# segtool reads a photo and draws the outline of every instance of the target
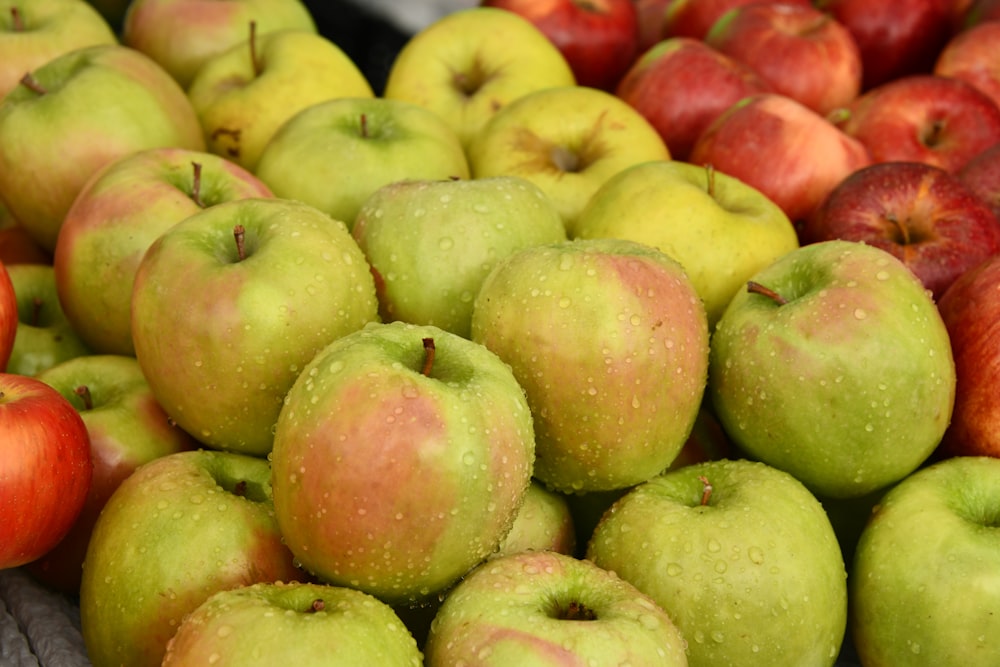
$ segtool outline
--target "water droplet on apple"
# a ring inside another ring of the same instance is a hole
[[[755,546],[751,546],[746,553],[751,561],[756,564],[762,564],[764,560],[764,554],[763,550],[759,547]]]
[[[708,551],[712,553],[718,553],[721,549],[721,545],[716,539],[712,538],[707,543],[707,547]]]
[[[454,247],[454,240],[450,237],[441,237],[438,242],[439,249],[447,251]]]

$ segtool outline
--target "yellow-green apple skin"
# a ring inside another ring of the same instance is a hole
[[[79,48],[101,44],[115,44],[118,40],[111,26],[93,6],[83,0],[30,0],[25,2],[9,2],[0,7],[0,100],[15,87],[26,72],[33,71],[58,55]]]
[[[274,426],[286,392],[312,357],[332,341],[378,319],[374,282],[365,258],[344,225],[311,206],[290,200],[253,198],[223,202],[184,219],[159,236],[144,254],[135,275],[132,298],[131,327],[136,356],[158,400],[174,421],[208,447],[262,456],[270,452]]]
[[[389,71],[384,91],[385,97],[407,101],[426,107],[438,114],[455,130],[464,146],[468,146],[489,119],[501,108],[529,92],[555,86],[570,86],[576,83],[572,70],[558,48],[530,22],[512,12],[488,7],[474,7],[449,14],[427,26],[411,38],[396,56]]]
[[[347,97],[373,97],[372,88],[362,72],[341,48],[327,38],[314,32],[290,29],[272,32],[246,39],[206,61],[198,71],[186,91],[203,127],[206,145],[210,151],[227,158],[254,172],[261,153],[272,137],[284,123],[298,112],[314,104],[331,99]]]
[[[617,238],[569,241],[523,249],[500,261],[484,282],[474,302],[470,336],[509,363],[526,393],[535,421],[536,445],[535,477],[565,494],[619,489],[645,481],[667,468],[679,453],[694,425],[705,389],[708,358],[708,329],[704,306],[679,263],[651,246]]]
[[[918,278],[896,257],[884,250],[858,242],[837,240],[808,244],[785,255],[753,276],[751,283],[771,292],[747,288],[735,294],[713,333],[710,357],[709,395],[715,412],[729,437],[747,455],[791,473],[819,496],[829,499],[859,497],[898,482],[923,464],[941,440],[952,415],[956,386],[956,374],[949,336],[937,306]]]
[[[473,139],[467,150],[470,166],[475,179],[503,175],[520,176],[538,185],[555,203],[568,230],[572,229],[577,217],[591,197],[607,180],[625,168],[651,160],[666,160],[670,158],[669,150],[658,132],[638,111],[611,93],[579,86],[550,87],[526,95],[499,110]]]
[[[753,274],[799,246],[796,230],[787,215],[761,192],[737,179],[712,169],[674,160],[661,160],[643,163],[625,169],[610,178],[590,199],[569,234],[576,238],[624,238],[654,246],[681,263],[705,304],[712,329],[731,299]]]
[[[468,338],[474,300],[488,274],[500,260],[522,249],[566,240],[565,231],[556,207],[537,186],[522,178],[508,176],[467,180],[401,181],[381,187],[364,202],[351,232],[375,272],[382,317],[384,321],[401,320],[416,324],[430,324]]]
[[[279,197],[299,200],[316,207],[351,227],[364,201],[381,186],[405,179],[467,179],[470,174],[464,150],[454,129],[438,115],[427,109],[404,101],[380,97],[367,98],[341,98],[318,103],[301,111],[287,121],[274,135],[261,153],[255,172]]]
[[[527,490],[522,504],[516,515],[511,528],[492,557],[512,554],[530,550],[539,551],[551,551],[570,556],[575,556],[577,543],[575,526],[569,503],[566,495],[547,488],[543,483],[533,479]]]
[[[0,102],[0,195],[13,215],[40,245],[51,252],[54,248],[63,219],[82,187],[101,167],[125,155],[144,149],[166,146],[203,150],[205,145],[199,120],[183,90],[159,65],[138,51],[119,45],[99,45],[75,50],[57,57],[31,73],[41,90],[20,84]]]
[[[135,273],[146,250],[164,232],[175,224],[209,206],[236,199],[271,197],[270,189],[252,174],[230,161],[210,153],[171,147],[163,147],[136,152],[106,165],[82,189],[64,219],[52,260],[60,302],[75,332],[93,351],[112,354],[135,355],[130,320],[131,297]]]
[[[159,63],[185,88],[189,87],[200,67],[208,60],[247,39],[252,21],[257,35],[287,29],[317,32],[317,26],[308,8],[299,0],[132,0],[123,18],[121,39],[124,44],[145,53]]]

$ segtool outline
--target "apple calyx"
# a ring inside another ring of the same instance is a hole
[[[325,610],[325,602],[322,598],[317,598],[311,602],[309,607],[306,611],[306,613],[316,613]]]
[[[489,76],[478,57],[466,71],[457,71],[452,74],[452,82],[456,90],[463,94],[467,98],[473,97],[490,77]]]
[[[82,399],[84,410],[92,410],[94,406],[92,396],[88,386],[86,385],[80,385],[74,389],[74,394]]]
[[[253,71],[255,77],[259,77],[262,72],[262,67],[257,50],[257,26],[256,21],[251,20],[249,24],[249,43],[250,57]]]
[[[244,480],[238,480],[234,485],[232,491],[233,495],[240,497],[246,497],[247,487],[247,482]]]
[[[424,362],[421,370],[421,374],[427,377],[430,377],[433,367],[436,350],[434,339],[429,337],[421,339],[425,353]]]
[[[23,18],[19,10],[15,5],[10,8],[10,13],[12,21],[12,27],[14,32],[24,32],[26,27],[24,23]]]
[[[560,608],[557,616],[560,620],[579,621],[590,621],[597,620],[597,615],[594,610],[582,603],[577,601],[572,601],[564,608]]]
[[[201,163],[192,161],[193,174],[192,185],[190,196],[192,200],[198,207],[204,209],[206,205],[201,197],[201,177],[202,167]]]
[[[707,506],[711,498],[714,488],[706,476],[700,475],[697,479],[702,483],[703,487],[700,503],[701,506]]]
[[[922,144],[929,148],[934,148],[940,143],[945,126],[944,120],[939,119],[935,119],[925,131],[921,135],[920,139]]]
[[[242,224],[236,224],[233,229],[233,234],[236,246],[237,254],[237,261],[240,262],[246,259],[245,228]]]
[[[777,292],[752,280],[747,282],[747,289],[748,293],[763,295],[771,299],[779,305],[784,305],[788,303],[787,299],[786,299]]]
[[[19,80],[20,84],[39,95],[44,95],[48,93],[48,91],[31,72],[27,72]]]

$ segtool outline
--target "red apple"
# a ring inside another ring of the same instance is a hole
[[[948,41],[939,54],[934,66],[933,74],[960,79],[972,85],[984,93],[1000,106],[1000,21],[989,21],[971,27],[957,34]]]
[[[965,166],[956,173],[965,185],[991,208],[994,214],[1000,221],[1000,143],[981,152],[967,162]]]
[[[664,18],[663,37],[684,36],[703,39],[718,19],[731,9],[761,2],[761,0],[673,0],[668,7]],[[786,4],[809,6],[811,0],[785,0]]]
[[[831,16],[809,6],[778,2],[763,2],[736,8],[728,12],[714,25],[704,39],[707,44],[751,67],[778,92],[789,96],[815,111],[825,114],[847,104],[859,94],[861,88],[862,68],[860,53],[851,33]]]
[[[895,79],[867,91],[852,102],[838,121],[838,126],[845,132],[867,146],[874,162],[895,161],[921,161],[955,172],[971,158],[1000,140],[1000,108],[991,98],[965,81],[931,74],[922,74]]]
[[[694,146],[689,161],[701,165],[712,165],[719,171],[735,177],[758,189],[778,205],[794,223],[804,219],[818,207],[833,188],[849,174],[871,162],[867,149],[862,143],[848,136],[823,116],[787,96],[771,93],[764,93],[745,98],[725,111],[705,130]]]
[[[937,299],[958,276],[1000,250],[1000,224],[991,209],[962,183],[958,176],[938,167],[919,162],[883,162],[855,171],[833,190],[821,206],[799,230],[802,244],[838,239],[862,242],[881,248],[900,259]]]
[[[41,557],[65,536],[81,511],[91,483],[92,467],[89,438],[85,424],[71,403],[50,386],[35,378],[14,374],[0,373],[0,569],[20,566]]]
[[[997,399],[996,389],[1000,380],[1000,348],[996,344],[1000,331],[1000,255],[993,255],[955,280],[939,301],[939,309],[950,336],[957,377],[955,402],[951,422],[943,437],[939,452],[945,455],[987,455],[1000,458],[1000,403]]]
[[[664,24],[667,8],[676,0],[632,0],[636,7],[638,23],[638,53],[641,54],[663,39]]]
[[[482,0],[481,6],[501,8],[518,14],[533,24],[554,43],[564,56],[572,69],[578,84],[611,91],[638,54],[639,29],[637,8],[632,0]]]
[[[741,99],[754,94],[772,91],[772,87],[747,65],[709,46],[703,41],[688,37],[675,37],[660,41],[637,59],[619,83],[616,94],[640,112],[659,132],[674,159],[686,161],[695,142],[707,126],[720,114]]]
[[[986,22],[1000,20],[1000,0],[972,0],[966,9],[963,24],[966,27]]]
[[[12,351],[19,321],[16,294],[13,284],[2,260],[0,260],[0,372],[5,371]]]

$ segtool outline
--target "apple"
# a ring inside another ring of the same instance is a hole
[[[248,38],[225,51],[208,59],[198,70],[187,89],[188,95],[204,129],[206,145],[210,151],[227,158],[254,172],[262,151],[278,129],[299,111],[319,102],[337,98],[373,97],[372,89],[364,75],[343,50],[328,38],[314,32],[302,30],[283,30],[257,35],[252,28]]]
[[[360,589],[394,605],[420,603],[442,592],[497,549],[510,528],[531,480],[534,447],[532,419],[523,391],[505,363],[484,347],[439,328],[395,322],[373,324],[330,343],[306,365],[285,398],[276,426],[271,461],[275,514],[284,540],[303,566],[324,582]]]
[[[670,159],[669,151],[656,129],[634,108],[615,95],[597,89],[580,86],[560,86],[529,93],[499,110],[466,148],[473,178],[484,178],[503,175],[519,176],[532,182],[545,192],[556,206],[568,231],[590,197],[608,178],[628,166],[651,160]]]
[[[53,266],[41,264],[16,264],[7,267],[7,272],[14,288],[17,306],[17,329],[12,349],[6,367],[7,372],[32,376],[63,361],[88,354],[92,352],[75,331],[66,317],[58,298]]]
[[[130,318],[131,297],[135,273],[144,253],[158,236],[188,216],[221,202],[245,198],[265,198],[273,195],[268,187],[251,173],[228,160],[207,152],[173,147],[161,147],[139,151],[117,159],[101,168],[83,187],[64,218],[52,259],[60,303],[75,332],[94,351],[109,354],[134,355]]]
[[[729,304],[713,334],[710,358],[708,396],[724,430],[747,455],[792,474],[816,494],[828,498],[857,497],[891,485],[913,472],[933,453],[951,417],[955,392],[956,374],[947,331],[934,301],[922,283],[902,262],[886,250],[859,242],[836,240],[803,245],[757,273]]]
[[[569,64],[579,85],[612,91],[621,77],[638,55],[639,18],[635,0],[549,0],[545,3],[534,0],[482,0],[481,6],[501,8],[516,13],[530,21],[557,46]]]
[[[527,19],[502,9],[476,6],[447,14],[420,30],[407,41],[391,62],[383,92],[384,97],[406,101],[428,108],[442,117],[455,130],[464,147],[478,134],[483,126],[500,108],[529,92],[556,86],[575,85],[575,77],[565,58],[555,45]]]
[[[851,634],[862,664],[928,666],[989,664],[1000,651],[1000,618],[995,612],[1000,602],[998,579],[1000,543],[996,517],[1000,511],[1000,461],[992,457],[955,457],[919,471],[900,482],[881,499],[860,538],[850,580]]]
[[[655,247],[680,263],[703,301],[711,330],[735,293],[759,270],[799,246],[796,230],[787,215],[764,194],[734,177],[689,163],[673,160],[646,162],[626,168],[613,176],[593,194],[571,230],[573,236],[581,239],[604,238],[629,239]]]
[[[374,597],[353,589],[308,582],[264,582],[216,592],[185,617],[168,643],[161,666],[168,667],[201,664],[223,666],[292,664],[296,665],[322,665],[332,667],[356,667],[360,665],[377,665],[381,667],[422,667],[422,655],[412,635],[391,607]]]
[[[643,54],[664,38],[663,31],[663,26],[667,9],[676,0],[633,0],[636,7],[638,23],[638,37],[637,54]]]
[[[524,389],[535,421],[536,446],[535,477],[551,488],[566,493],[612,490],[637,484],[661,472],[676,458],[693,426],[705,388],[708,350],[708,329],[705,308],[682,266],[663,252],[642,243],[614,238],[560,242],[521,250],[500,261],[483,283],[473,305],[471,336],[508,363]]]
[[[1000,3],[996,0],[964,0],[967,4],[965,13],[959,28],[964,28],[991,21],[1000,20]]]
[[[735,7],[720,18],[703,38],[706,44],[748,65],[773,87],[775,92],[789,96],[821,114],[826,114],[851,102],[860,93],[862,81],[862,59],[854,38],[847,28],[830,15],[810,5],[784,2],[760,2]]]
[[[741,180],[765,194],[796,224],[814,211],[836,185],[854,171],[871,163],[871,157],[864,144],[848,135],[823,116],[787,96],[770,92],[744,98],[719,115],[703,132],[692,149],[689,161],[699,165],[711,165],[718,171]]]
[[[378,97],[374,98],[340,98],[317,103],[301,111],[284,123],[266,144],[255,167],[255,174],[271,188],[277,196],[307,203],[352,227],[362,203],[381,186],[405,179],[467,179],[470,174],[464,149],[454,129],[432,110],[400,100]],[[330,179],[336,179],[337,187],[330,187]]]
[[[688,663],[693,667],[724,664],[745,667],[784,665],[834,666],[846,631],[848,598],[845,567],[836,536],[821,504],[795,477],[763,463],[740,459],[715,461],[688,466],[658,476],[625,493],[602,517],[589,543],[586,556],[597,565],[614,572],[654,600],[669,615],[687,642]]]
[[[377,296],[367,261],[344,225],[309,205],[289,200],[252,198],[222,202],[186,218],[160,235],[145,253],[136,271],[132,295],[131,326],[136,355],[155,397],[174,421],[208,447],[263,456],[270,452],[274,427],[284,396],[304,366],[331,341],[377,319]]]
[[[98,169],[121,156],[150,147],[172,146],[201,150],[204,144],[198,119],[184,91],[161,67],[138,51],[120,45],[101,45],[77,49],[57,57],[24,77],[21,84],[0,101],[0,195],[12,214],[41,246],[52,252],[65,215],[82,186]]]
[[[141,466],[120,484],[106,503],[94,527],[84,561],[79,597],[80,623],[88,656],[95,665],[123,664],[132,667],[160,665],[168,642],[186,615],[217,591],[263,582],[305,580],[284,543],[274,519],[268,462],[264,459],[236,453],[195,450],[164,455]]]
[[[974,156],[956,173],[962,183],[991,208],[994,214],[1000,221],[1000,142],[982,151]]]
[[[673,0],[666,8],[662,30],[662,36],[667,38],[684,36],[702,40],[719,19],[729,11],[743,6],[760,2],[762,0]],[[793,4],[806,6],[810,5],[811,0],[783,0],[783,4]]]
[[[317,28],[308,7],[299,0],[229,0],[221,2],[217,0],[132,0],[123,18],[121,37],[123,43],[146,54],[156,61],[186,89],[191,83],[200,67],[209,59],[246,40],[248,27],[253,21],[259,34],[288,29],[317,32]]]
[[[68,532],[82,509],[91,483],[92,463],[87,428],[72,404],[54,389],[38,379],[11,373],[0,373],[0,527],[0,570],[20,566],[42,556],[56,545]]]
[[[857,170],[838,185],[819,208],[799,229],[801,242],[808,243],[836,239],[863,242],[890,252],[907,266],[937,299],[956,278],[986,258],[1000,251],[1000,224],[991,208],[965,186],[958,176],[941,168],[922,162],[882,162]]]
[[[1000,141],[1000,108],[989,96],[963,80],[930,74],[918,74],[892,80],[869,90],[852,101],[837,122],[840,129],[866,146],[874,162],[895,161],[922,161],[955,172],[975,155]]]
[[[566,232],[558,210],[545,193],[530,181],[516,176],[499,176],[465,180],[404,180],[384,185],[365,200],[354,222],[352,234],[368,260],[374,274],[383,321],[401,320],[416,324],[430,324],[467,338],[470,334],[473,301],[487,275],[499,261],[521,249],[566,240]]]
[[[20,223],[13,218],[0,200],[0,261],[8,265],[25,263],[36,264],[52,264],[52,254],[40,246]]]
[[[577,548],[576,532],[571,509],[566,495],[553,491],[537,480],[533,479],[528,486],[521,506],[517,512],[510,529],[501,542],[497,550],[491,557],[495,558],[527,551],[549,551],[574,556]]]
[[[996,104],[1000,105],[1000,39],[1000,21],[988,21],[970,27],[952,36],[939,52],[932,71],[934,75],[956,78],[967,82],[990,97]]]
[[[670,617],[655,603],[617,575],[587,561],[552,552],[539,551],[515,554],[489,561],[471,573],[449,593],[433,621],[425,649],[426,667],[446,667],[470,664],[501,667],[512,665],[635,665],[673,667],[686,667],[685,643]]]
[[[7,2],[0,11],[0,99],[16,87],[25,73],[36,69],[55,57],[72,50],[92,45],[117,43],[117,38],[111,27],[101,14],[90,4],[77,0],[32,0],[25,2]]]
[[[686,161],[698,137],[716,117],[741,99],[758,93],[773,92],[773,87],[748,65],[719,51],[700,40],[688,37],[676,37],[663,40],[652,46],[634,61],[617,86],[615,94],[639,111],[657,130],[666,144],[673,159]]]
[[[0,373],[5,372],[12,352],[17,331],[19,324],[17,295],[8,271],[2,260],[0,260]]]
[[[179,451],[197,448],[197,443],[191,436],[174,425],[154,398],[135,358],[121,355],[87,355],[62,362],[39,373],[36,378],[55,388],[80,414],[89,435],[93,473],[88,495],[75,523],[63,539],[43,556],[26,566],[35,578],[52,588],[75,596],[79,591],[83,561],[92,530],[101,510],[115,489],[139,466],[156,458]]]
[[[958,277],[939,299],[938,306],[950,336],[957,377],[955,402],[952,418],[939,449],[945,455],[987,455],[1000,457],[1000,406],[995,395],[996,382],[1000,375],[1000,353],[994,343],[1000,322],[997,297],[1000,293],[1000,256],[994,254]]]

